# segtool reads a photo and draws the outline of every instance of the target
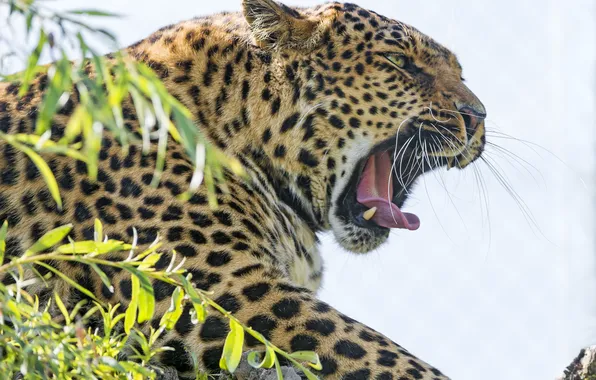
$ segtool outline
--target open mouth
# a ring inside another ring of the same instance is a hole
[[[447,159],[438,157],[431,160],[425,160],[419,156],[419,152],[413,150],[395,149],[395,140],[382,143],[375,147],[370,154],[359,162],[341,196],[338,211],[339,217],[350,220],[354,224],[361,227],[371,229],[387,229],[392,228],[412,230],[417,230],[420,226],[420,220],[418,216],[412,213],[402,211],[402,207],[410,194],[411,190],[417,179],[424,173],[440,166],[446,165]]]

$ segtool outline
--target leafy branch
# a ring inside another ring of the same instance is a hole
[[[97,179],[99,157],[102,139],[106,129],[113,135],[126,153],[131,144],[140,145],[145,155],[156,145],[157,157],[152,186],[158,186],[164,168],[167,147],[170,139],[182,145],[194,165],[194,172],[187,192],[180,196],[186,200],[203,182],[208,189],[210,205],[216,206],[215,184],[223,179],[223,171],[226,167],[236,174],[243,174],[240,163],[211,146],[194,123],[192,113],[169,93],[157,75],[145,64],[136,60],[124,51],[119,51],[107,56],[101,55],[90,45],[88,35],[106,37],[112,46],[116,46],[116,38],[106,30],[93,27],[82,21],[80,17],[116,17],[116,15],[96,10],[76,10],[64,13],[58,13],[42,7],[34,0],[0,0],[0,6],[9,6],[9,20],[20,14],[28,37],[37,34],[37,43],[29,54],[22,72],[10,75],[0,75],[0,79],[10,81],[18,96],[30,100],[34,95],[32,85],[37,80],[38,87],[43,83],[43,99],[36,108],[37,116],[34,134],[21,135],[16,139],[6,134],[0,135],[1,139],[26,153],[42,173],[56,203],[61,206],[59,190],[55,183],[54,175],[39,153],[63,154],[86,163],[89,177],[93,180]],[[72,108],[62,136],[54,136],[52,126],[57,123],[57,113],[67,107]],[[48,52],[55,62],[47,65],[39,65],[43,52]],[[130,123],[125,120],[125,109],[129,114],[133,109],[138,123]],[[79,60],[71,63],[69,51],[78,50]]]
[[[312,380],[318,379],[304,364],[320,371],[321,365],[317,353],[304,351],[287,353],[271,343],[261,334],[243,323],[213,300],[209,292],[196,288],[192,282],[192,275],[183,269],[184,258],[177,262],[175,250],[167,270],[156,270],[155,265],[163,255],[158,252],[161,244],[158,240],[138,254],[136,245],[108,239],[100,222],[95,220],[95,240],[74,242],[59,245],[68,235],[73,226],[66,225],[47,232],[20,257],[12,259],[0,267],[0,276],[12,275],[15,280],[14,285],[0,285],[0,357],[10,374],[17,369],[25,375],[42,376],[48,370],[47,363],[53,363],[52,373],[71,378],[92,374],[104,378],[117,378],[130,370],[144,377],[154,377],[154,372],[147,367],[153,357],[168,348],[155,346],[163,332],[173,329],[188,302],[192,305],[191,318],[192,323],[203,323],[211,308],[229,320],[230,330],[225,342],[219,367],[233,373],[241,360],[245,334],[249,334],[264,345],[264,352],[252,351],[246,359],[253,368],[276,368],[278,378],[283,379],[278,355],[284,357]],[[117,314],[120,304],[112,306],[102,303],[91,292],[49,263],[74,262],[86,265],[93,269],[107,288],[113,290],[110,280],[102,268],[111,267],[131,273],[132,297],[124,313]],[[49,313],[51,301],[41,312],[39,300],[25,292],[35,279],[26,277],[27,269],[33,270],[36,266],[45,268],[53,275],[65,281],[90,299],[94,306],[77,321],[76,316],[87,301],[81,301],[69,312],[58,292],[54,293],[53,301],[64,318],[65,328],[52,321]],[[165,282],[174,286],[170,307],[160,320],[159,328],[149,327],[148,335],[142,332],[144,323],[152,319],[156,307],[151,279]],[[84,330],[82,325],[98,312],[104,323],[104,335]],[[40,332],[39,337],[62,342],[58,355],[42,350],[43,345],[32,336],[33,331]],[[116,361],[117,354],[124,351],[128,338],[136,341],[141,350],[132,349],[134,354],[130,359],[139,360],[140,364],[128,360]],[[5,221],[0,231],[0,263],[5,254],[7,225]],[[105,260],[105,255],[117,252],[129,252],[128,259],[121,261]],[[83,361],[95,363],[91,366],[74,365]],[[119,323],[123,324],[124,333],[116,334]],[[36,351],[36,355],[23,355],[27,350]]]

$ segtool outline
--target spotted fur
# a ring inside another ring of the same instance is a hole
[[[58,210],[34,165],[7,144],[0,144],[0,219],[9,221],[13,231],[7,242],[7,256],[16,256],[49,229],[74,221],[73,239],[93,239],[93,218],[101,219],[110,238],[130,241],[136,226],[141,247],[162,236],[166,252],[174,249],[183,256],[197,288],[212,291],[217,302],[281,348],[289,351],[313,350],[319,353],[324,367],[318,374],[326,378],[395,380],[448,379],[444,375],[386,337],[348,317],[316,298],[323,271],[316,233],[331,229],[341,246],[358,253],[370,251],[386,240],[389,230],[365,224],[358,216],[349,188],[362,169],[362,163],[378,147],[401,149],[408,138],[434,145],[434,163],[464,167],[479,156],[484,146],[484,107],[462,82],[461,67],[452,53],[414,28],[351,4],[332,3],[306,9],[289,8],[269,0],[243,0],[243,13],[224,13],[167,26],[126,49],[129,55],[150,65],[162,79],[169,91],[192,111],[198,127],[214,145],[240,160],[252,178],[249,182],[227,175],[227,191],[217,188],[218,209],[209,208],[204,188],[184,204],[175,197],[185,190],[192,174],[191,164],[180,146],[170,142],[164,175],[158,188],[150,187],[156,158],[155,147],[147,156],[135,145],[125,155],[111,134],[103,139],[97,183],[87,179],[85,165],[64,157],[46,156],[59,181],[65,208]],[[159,357],[161,364],[175,367],[183,377],[192,371],[191,352],[205,371],[216,372],[228,327],[226,321],[213,311],[204,324],[194,325],[186,308],[179,322],[161,343],[175,348]],[[31,132],[48,78],[42,73],[23,98],[17,98],[18,84],[0,83],[0,131],[7,133]],[[55,264],[105,301],[127,305],[131,297],[130,275],[103,267],[115,286],[114,294],[85,266]],[[52,123],[52,138],[59,138],[78,98],[75,91]],[[172,286],[162,283],[154,283],[158,309],[152,324],[156,324],[168,307]],[[71,305],[83,296],[58,280],[53,285]],[[139,123],[130,103],[124,107],[125,124],[133,128]],[[398,66],[387,57],[398,53],[406,62]],[[156,266],[163,269],[172,257],[166,253]],[[247,339],[248,348],[257,348],[257,341]]]

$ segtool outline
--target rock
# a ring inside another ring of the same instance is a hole
[[[247,359],[248,352],[243,355],[242,361],[234,373],[234,377],[239,380],[277,380],[277,374],[275,368],[267,369],[256,369],[249,365]],[[301,376],[293,367],[283,366],[281,368],[284,380],[301,380]]]
[[[565,370],[563,376],[556,380],[596,380],[596,346],[592,346],[581,350],[579,354],[569,366]]]

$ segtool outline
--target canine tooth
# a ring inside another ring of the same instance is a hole
[[[363,213],[363,217],[365,220],[369,220],[373,218],[377,210],[377,207],[372,207],[372,208],[368,210]]]
[[[449,159],[448,157],[447,164],[447,170],[448,170],[454,167],[455,161],[456,160],[452,157],[450,157]]]

